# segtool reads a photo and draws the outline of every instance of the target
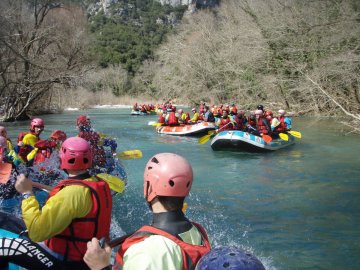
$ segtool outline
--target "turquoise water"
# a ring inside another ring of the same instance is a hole
[[[352,135],[342,136],[336,128],[340,128],[335,121],[328,119],[317,121],[301,118],[294,118],[294,130],[301,131],[304,137],[294,145],[273,153],[261,154],[221,152],[213,152],[209,142],[204,145],[198,145],[197,138],[169,136],[156,134],[154,127],[147,125],[148,121],[155,121],[157,116],[129,116],[130,109],[94,109],[85,111],[66,112],[60,115],[44,115],[46,128],[41,137],[46,139],[54,129],[62,129],[69,135],[76,135],[75,120],[79,114],[89,114],[96,129],[117,139],[119,151],[134,149],[142,150],[144,157],[140,159],[123,161],[128,177],[128,185],[125,193],[114,198],[114,220],[124,231],[129,232],[148,222],[151,217],[143,198],[142,177],[144,167],[148,159],[154,154],[160,152],[174,152],[184,156],[193,164],[195,179],[190,197],[187,199],[188,205],[187,215],[192,219],[202,223],[208,231],[213,245],[237,245],[249,250],[261,259],[268,269],[358,269],[360,264],[360,229],[360,168],[359,164],[360,138]],[[28,122],[6,124],[13,141],[19,132],[27,130]]]

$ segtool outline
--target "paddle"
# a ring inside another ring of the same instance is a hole
[[[104,173],[100,173],[100,174],[95,175],[100,178],[109,184],[110,189],[114,190],[116,192],[121,193],[124,191],[126,183],[121,179],[115,176],[108,174]]]
[[[199,138],[198,143],[201,144],[205,144],[213,135],[218,133],[219,132],[228,125],[233,123],[231,122],[228,123],[221,128],[216,130],[211,130],[207,132],[209,133]]]
[[[11,163],[3,162],[5,163],[0,163],[0,182],[1,184],[5,184],[9,181],[12,169],[12,165]]]
[[[282,140],[287,141],[289,140],[289,136],[285,133],[279,133],[279,136]]]
[[[141,150],[127,150],[116,154],[115,157],[125,160],[129,159],[133,159],[142,158],[142,154]]]
[[[302,136],[300,132],[291,130],[292,131],[287,131],[288,133],[297,138],[302,138]]]
[[[264,134],[263,133],[262,137],[265,142],[268,143],[272,141],[272,137],[268,135]]]

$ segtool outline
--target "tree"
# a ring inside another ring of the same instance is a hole
[[[0,93],[1,112],[4,121],[10,121],[28,118],[31,110],[35,107],[45,106],[47,100],[46,95],[57,85],[67,86],[71,85],[82,70],[84,61],[85,31],[86,20],[81,9],[74,6],[64,6],[55,1],[47,0],[7,0],[0,3]]]

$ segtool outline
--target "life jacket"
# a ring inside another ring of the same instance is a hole
[[[230,118],[229,117],[225,118],[220,117],[222,118],[220,118],[220,123],[218,127],[223,131],[226,130],[231,130],[233,129],[233,125],[231,124],[227,124],[231,122]]]
[[[158,123],[165,123],[165,118],[162,112],[159,116]]]
[[[39,140],[39,141],[35,143],[35,147],[39,149],[38,150],[35,156],[34,160],[34,164],[38,164],[45,161],[46,159],[50,158],[52,152],[55,147],[57,146],[55,141],[43,140]]]
[[[179,125],[178,118],[177,116],[176,118],[175,112],[170,112],[169,114],[168,121],[168,125],[170,126],[174,126]]]
[[[256,119],[251,119],[250,115],[248,118],[248,124],[253,127],[256,127]]]
[[[238,118],[240,117],[236,116],[234,119],[237,124],[237,129],[240,130],[245,130],[247,121],[245,117]]]
[[[267,127],[264,122],[264,118],[259,118],[256,123],[257,127],[257,129],[259,133],[268,134],[268,130]]]
[[[279,118],[278,116],[278,119],[280,123],[275,129],[274,131],[281,133],[281,132],[285,132],[287,129],[287,124],[285,122],[285,118],[284,116],[280,116]]]
[[[177,237],[162,230],[151,226],[143,226],[132,235],[126,239],[119,249],[116,255],[116,261],[115,270],[121,270],[123,265],[123,257],[128,248],[133,245],[137,243],[142,241],[148,237],[152,235],[160,235],[165,237],[171,240],[177,244],[180,248],[182,253],[183,263],[182,270],[193,270],[200,259],[203,255],[210,251],[211,247],[209,242],[208,237],[203,227],[199,224],[192,222],[192,223],[198,230],[202,237],[202,245],[193,245],[185,242],[181,240],[179,236]]]
[[[92,202],[92,207],[89,213],[85,217],[72,220],[72,223],[61,233],[45,241],[45,243],[51,250],[64,256],[64,260],[69,261],[82,261],[82,260],[87,248],[87,242],[91,240],[94,236],[99,239],[104,237],[109,241],[109,235],[111,219],[112,201],[111,193],[108,184],[100,179],[100,181],[94,182],[70,179],[66,179],[59,182],[57,186],[49,193],[49,198],[53,196],[63,188],[69,185],[81,185],[89,188],[91,192]]]
[[[19,152],[17,153],[20,158],[21,158],[23,162],[28,162],[27,156],[34,148],[30,145],[24,145],[20,147],[19,148]],[[38,136],[33,132],[22,132],[18,134],[17,142],[19,143],[19,142],[23,141],[24,137],[29,134],[31,134],[37,137],[38,139]]]

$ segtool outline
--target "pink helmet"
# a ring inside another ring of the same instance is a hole
[[[50,137],[56,140],[64,142],[66,140],[67,136],[64,131],[60,130],[54,130],[51,135]]]
[[[7,148],[7,141],[5,137],[1,136],[0,137],[0,149],[4,149]],[[0,161],[1,163],[1,159]]]
[[[282,116],[285,115],[286,111],[285,113],[285,110],[281,109],[277,112]]]
[[[178,112],[180,114],[184,113],[183,112],[183,109],[179,109]]]
[[[192,108],[192,111],[195,112],[196,112],[196,108]]]
[[[63,169],[84,170],[90,168],[92,165],[92,155],[89,143],[85,140],[79,137],[71,137],[64,141],[61,148],[59,155],[60,155],[60,168]]]
[[[31,130],[34,130],[35,127],[44,127],[44,121],[40,118],[35,118],[33,119],[32,119],[30,124]]]
[[[263,111],[258,109],[255,111],[255,115],[263,115]]]
[[[146,165],[144,173],[144,196],[147,202],[151,202],[155,197],[160,196],[180,197],[184,197],[189,194],[193,180],[193,172],[190,163],[183,157],[173,153],[160,153],[151,158]]]

